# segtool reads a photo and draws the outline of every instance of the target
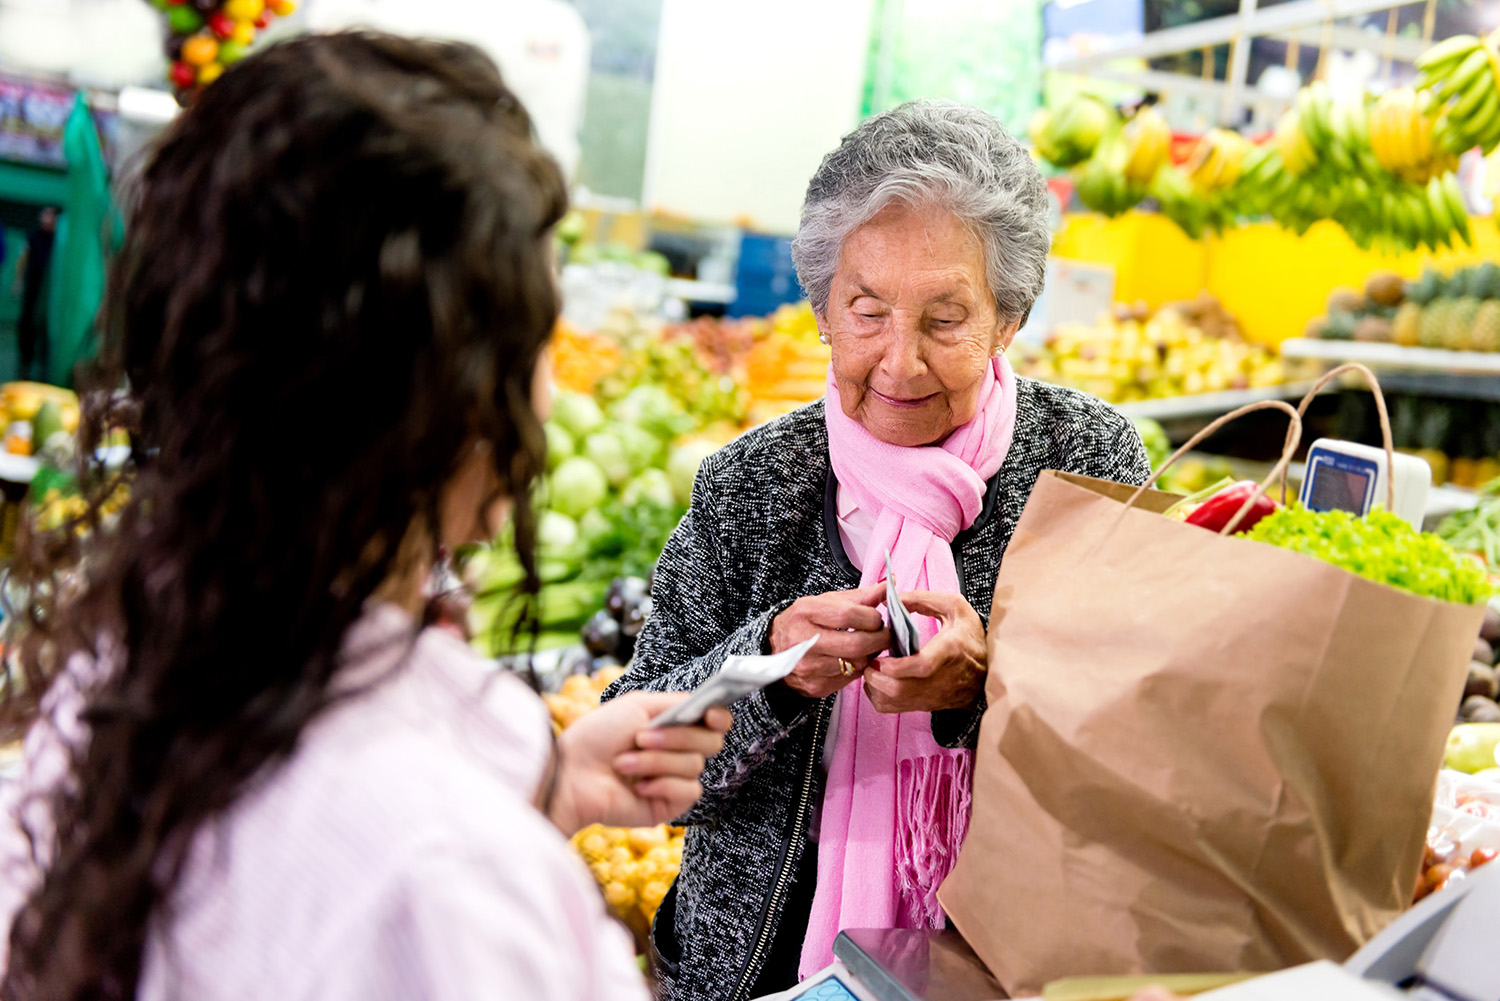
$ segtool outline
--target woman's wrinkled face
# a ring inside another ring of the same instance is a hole
[[[832,366],[843,410],[879,440],[906,447],[937,443],[973,418],[991,357],[1012,340],[1017,324],[1002,325],[986,277],[983,249],[978,237],[954,214],[936,207],[915,208],[897,202],[846,237],[823,321],[832,341]]]

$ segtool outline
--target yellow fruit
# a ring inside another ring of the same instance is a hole
[[[266,6],[264,0],[229,0],[224,6],[224,13],[232,19],[239,22],[254,22],[265,10]]]
[[[627,842],[632,850],[639,854],[647,854],[652,848],[663,847],[667,844],[669,835],[665,825],[660,825],[656,827],[632,829],[628,832]]]
[[[611,882],[604,887],[604,896],[607,904],[618,913],[623,912],[637,903],[637,891],[632,887],[620,882]]]
[[[251,21],[237,21],[231,35],[231,40],[242,46],[248,46],[253,42],[256,36],[257,30]]]
[[[609,845],[602,834],[596,831],[577,842],[577,848],[587,861],[595,861],[604,859],[609,851]]]
[[[218,62],[210,62],[200,68],[198,74],[198,84],[205,86],[214,82],[223,74],[225,68],[224,65]]]
[[[1497,756],[1497,749],[1500,745],[1500,723],[1468,723],[1455,726],[1449,736],[1445,752],[1444,767],[1470,773],[1497,766],[1500,760]]]
[[[1125,177],[1130,183],[1142,186],[1149,185],[1159,168],[1167,161],[1170,150],[1170,130],[1164,118],[1153,108],[1148,107],[1141,110],[1124,129],[1129,152],[1124,171]]]
[[[296,4],[289,0],[272,0],[269,6],[273,14],[278,17],[285,17],[296,11]]]
[[[670,888],[669,881],[652,881],[645,884],[640,891],[640,902],[643,907],[648,908],[653,914],[659,907]]]

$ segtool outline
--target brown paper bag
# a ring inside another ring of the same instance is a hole
[[[1429,600],[1380,585],[1301,554],[1204,530],[1160,516],[1169,496],[1151,493],[1127,510],[1131,488],[1049,471],[1037,483],[1009,546],[996,584],[989,638],[988,708],[979,736],[971,826],[956,866],[939,897],[957,927],[1011,995],[1036,993],[1050,980],[1074,975],[1266,971],[1314,959],[1344,959],[1408,906],[1416,881],[1437,773],[1483,609]]]

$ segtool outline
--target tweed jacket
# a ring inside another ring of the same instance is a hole
[[[839,541],[822,400],[744,434],[704,461],[694,483],[690,509],[672,534],[657,564],[652,587],[654,610],[639,639],[631,669],[605,696],[636,690],[692,690],[718,669],[728,655],[762,653],[772,619],[799,597],[859,586],[859,576]],[[758,692],[737,704],[723,751],[707,762],[701,800],[679,821],[689,826],[679,876],[657,916],[653,937],[660,996],[669,1001],[745,1001],[763,966],[807,840],[810,817],[822,794],[821,753],[835,697],[802,700],[789,710]],[[1015,437],[1001,469],[990,482],[982,515],[953,542],[962,593],[987,624],[999,563],[1037,477],[1046,468],[1136,484],[1146,481],[1150,469],[1140,437],[1130,421],[1098,399],[1067,389],[1018,377]],[[974,746],[984,704],[932,714],[933,735],[942,746]]]

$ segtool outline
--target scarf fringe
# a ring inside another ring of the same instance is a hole
[[[955,864],[969,824],[972,802],[972,754],[959,749],[945,753],[901,761],[897,778],[897,876],[899,896],[899,928],[942,929],[947,919],[937,899],[938,889]]]

